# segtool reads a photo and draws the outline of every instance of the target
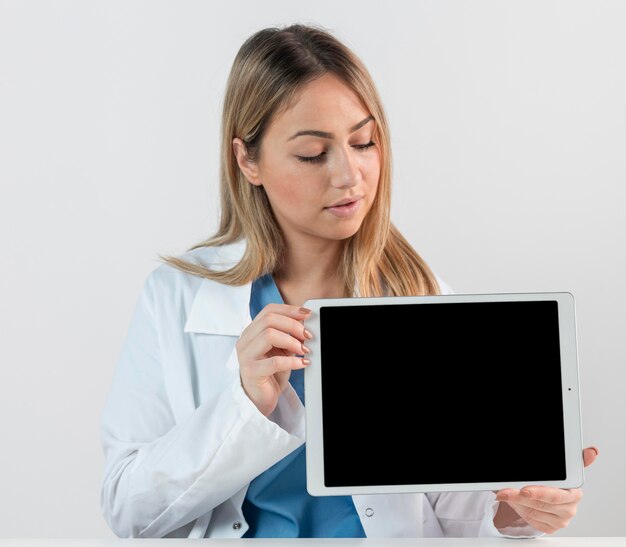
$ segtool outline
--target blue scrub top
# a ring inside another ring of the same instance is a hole
[[[242,507],[244,516],[250,527],[243,537],[285,537],[289,538],[306,537],[366,537],[351,496],[332,496],[316,497],[310,496],[306,490],[306,470],[305,445],[301,446],[258,476],[251,482]],[[267,274],[253,281],[250,302],[250,311],[252,320],[267,303],[284,303],[271,274]],[[304,405],[304,369],[291,370],[289,381]]]

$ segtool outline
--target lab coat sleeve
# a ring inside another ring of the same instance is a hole
[[[165,385],[160,347],[160,336],[154,316],[155,282],[151,274],[147,279],[133,313],[102,416],[101,429],[105,466],[101,489],[101,512],[110,527],[118,537],[164,537],[208,513],[246,487],[253,478],[304,443],[302,408],[296,396],[282,399],[282,413],[290,418],[281,425],[261,414],[247,397],[240,384],[239,375],[231,374],[224,389],[189,412],[184,419],[175,419]],[[234,349],[227,364],[218,364],[225,369],[239,370],[236,351]]]
[[[454,492],[426,493],[426,498],[432,507],[445,537],[494,537],[527,538],[540,536],[544,534],[521,520],[518,526],[498,530],[492,522],[500,502],[495,500],[495,493],[488,491],[478,491],[474,492]]]

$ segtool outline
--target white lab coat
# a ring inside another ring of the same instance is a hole
[[[304,408],[290,384],[270,418],[263,416],[241,388],[235,344],[243,329],[250,323],[249,302],[251,283],[236,288],[182,272],[164,263],[149,273],[138,298],[102,415],[101,429],[105,464],[101,490],[101,512],[113,532],[120,537],[240,537],[248,530],[241,508],[250,481],[305,442]],[[367,537],[474,536],[502,536],[491,522],[498,505],[492,492],[457,492],[426,494],[354,495],[353,499]],[[227,269],[240,260],[246,245],[244,240],[234,244],[193,250],[181,257],[217,269]],[[531,527],[506,530],[507,535],[541,535]],[[453,292],[440,279],[443,293]]]

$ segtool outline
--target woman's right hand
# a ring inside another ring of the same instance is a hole
[[[279,397],[287,386],[291,370],[305,368],[309,361],[294,355],[304,355],[310,351],[304,344],[305,340],[312,338],[311,334],[305,330],[302,322],[312,310],[291,305],[271,303],[265,306],[244,330],[236,343],[236,349],[240,367],[240,375],[242,387],[250,399],[264,416],[268,416],[274,411]]]

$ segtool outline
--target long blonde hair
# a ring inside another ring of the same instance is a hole
[[[239,137],[244,141],[248,157],[258,162],[261,140],[273,117],[289,108],[297,92],[306,84],[327,73],[337,76],[359,97],[376,121],[376,139],[379,149],[381,165],[377,194],[358,231],[344,242],[338,271],[343,282],[345,296],[387,296],[439,294],[440,290],[435,275],[390,220],[392,165],[389,129],[378,92],[368,71],[360,59],[347,47],[321,27],[294,24],[283,28],[266,28],[250,36],[240,48],[232,65],[225,91],[221,131],[220,185],[221,215],[218,231],[212,237],[191,247],[188,251],[204,247],[212,247],[246,240],[246,248],[241,260],[233,268],[218,271],[174,257],[158,256],[161,260],[182,271],[233,286],[241,286],[265,274],[280,271],[284,251],[284,240],[263,187],[249,183],[239,168],[232,146],[233,137]]]

